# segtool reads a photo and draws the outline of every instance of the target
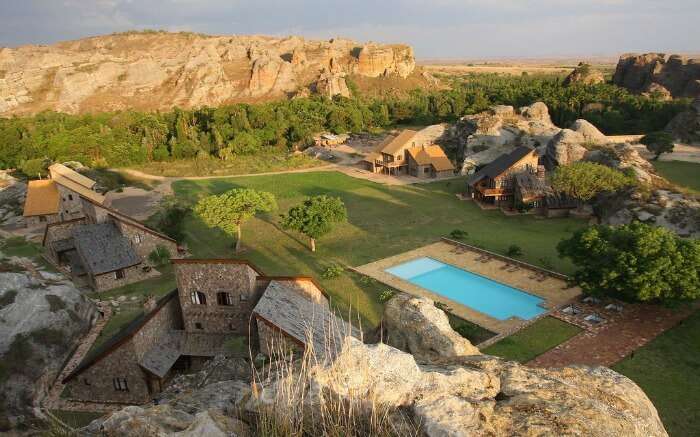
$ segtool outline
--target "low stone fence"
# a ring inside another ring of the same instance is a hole
[[[563,274],[546,269],[521,261],[483,249],[458,241],[443,237],[442,236],[441,240],[450,244],[465,247],[472,251],[476,252],[496,258],[506,262],[512,264],[542,273],[552,277],[566,281],[570,281],[570,278]]]

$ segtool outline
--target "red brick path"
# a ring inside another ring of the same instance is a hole
[[[542,367],[557,367],[576,364],[612,366],[666,330],[677,325],[694,311],[694,308],[686,307],[671,309],[656,305],[638,304],[623,304],[623,311],[605,310],[604,307],[609,301],[602,304],[588,305],[578,302],[574,304],[583,310],[580,314],[574,316],[557,311],[550,315],[581,327],[584,331],[527,363],[531,366]],[[591,325],[582,319],[590,313],[596,313],[607,320],[603,324]]]

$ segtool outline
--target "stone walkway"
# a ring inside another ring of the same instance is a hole
[[[77,402],[62,398],[60,396],[64,388],[62,381],[65,378],[78,366],[92,346],[112,315],[112,310],[110,304],[101,302],[97,304],[99,310],[103,312],[104,316],[100,317],[83,339],[81,339],[78,347],[54,383],[43,403],[43,408],[51,410],[81,411],[98,412],[110,412],[122,407],[121,405]]]
[[[612,366],[652,340],[658,335],[680,323],[694,311],[691,307],[672,309],[656,305],[642,304],[626,304],[609,300],[598,304],[586,304],[576,301],[575,306],[582,311],[577,315],[567,314],[559,310],[550,315],[583,328],[582,332],[527,363],[528,365],[538,367],[558,367],[577,364],[597,366]],[[592,313],[599,315],[605,322],[593,325],[582,319]],[[615,303],[623,307],[621,312],[604,308],[610,303]]]

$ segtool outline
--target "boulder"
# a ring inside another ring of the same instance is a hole
[[[0,432],[24,424],[33,418],[34,410],[44,398],[66,359],[77,343],[88,330],[97,316],[95,305],[62,276],[45,273],[30,273],[41,269],[38,265],[33,265],[28,272],[27,267],[33,261],[23,258],[3,259],[0,253],[0,263],[11,266],[10,272],[0,271],[0,359],[6,372],[0,380]]]
[[[382,323],[386,333],[384,340],[387,344],[409,353],[419,360],[431,360],[443,357],[449,357],[473,355],[479,355],[480,351],[467,340],[452,329],[445,313],[436,307],[432,301],[426,298],[421,298],[399,293],[386,304]]]
[[[519,111],[522,116],[529,120],[534,120],[542,122],[552,124],[551,119],[548,111],[548,107],[542,102],[536,102],[529,106],[521,107]]]
[[[586,143],[593,144],[600,144],[605,143],[608,141],[606,136],[591,123],[584,119],[578,119],[571,125],[570,129],[582,135]]]
[[[546,161],[549,167],[567,165],[582,159],[587,151],[582,145],[586,141],[584,137],[581,133],[568,129],[563,129],[557,134],[556,134],[548,144],[546,150]]]
[[[581,62],[564,80],[563,83],[566,87],[573,84],[578,84],[591,85],[605,82],[605,77],[601,71],[594,68],[589,64]]]
[[[350,97],[351,94],[346,82],[344,73],[332,73],[326,70],[319,78],[315,85],[315,91],[319,94],[331,98],[336,95],[340,95],[344,97]]]
[[[690,107],[687,111],[682,112],[674,117],[665,128],[665,130],[673,135],[675,139],[683,142],[692,143],[700,143],[700,98],[696,98],[692,103]]]

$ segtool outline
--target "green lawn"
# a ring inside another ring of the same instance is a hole
[[[612,368],[625,375],[637,383],[654,403],[669,434],[673,436],[683,436],[700,435],[700,372],[700,311],[696,311],[692,316],[685,320],[682,324],[667,331]]]
[[[700,163],[696,163],[681,161],[652,161],[655,168],[661,175],[673,183],[700,193]]]
[[[506,359],[525,363],[558,345],[577,334],[582,330],[575,326],[552,317],[544,317],[518,332],[484,349],[482,352],[486,354],[498,356]]]
[[[249,259],[269,275],[309,274],[319,280],[333,298],[336,305],[344,312],[351,307],[359,312],[365,323],[377,324],[382,310],[377,295],[386,287],[364,279],[359,275],[349,274],[333,279],[322,279],[321,274],[327,266],[336,263],[348,266],[357,266],[434,242],[458,228],[468,232],[466,241],[503,254],[512,243],[523,248],[523,260],[536,264],[551,263],[556,270],[568,273],[573,269],[569,263],[556,257],[556,243],[586,223],[572,219],[543,219],[532,216],[507,217],[498,211],[483,211],[471,202],[458,200],[454,194],[464,190],[464,179],[409,186],[385,186],[334,172],[311,172],[305,173],[195,181],[178,181],[173,184],[175,195],[183,202],[193,204],[200,196],[222,192],[237,187],[247,187],[269,191],[276,196],[280,207],[279,211],[252,220],[243,226],[243,243],[248,250],[239,257]],[[348,209],[349,221],[318,241],[318,248],[315,255],[308,250],[306,239],[299,235],[281,230],[278,225],[278,215],[308,195],[327,194],[341,197]],[[193,215],[185,219],[185,240],[195,257],[233,257],[233,239],[214,229],[208,228]]]

